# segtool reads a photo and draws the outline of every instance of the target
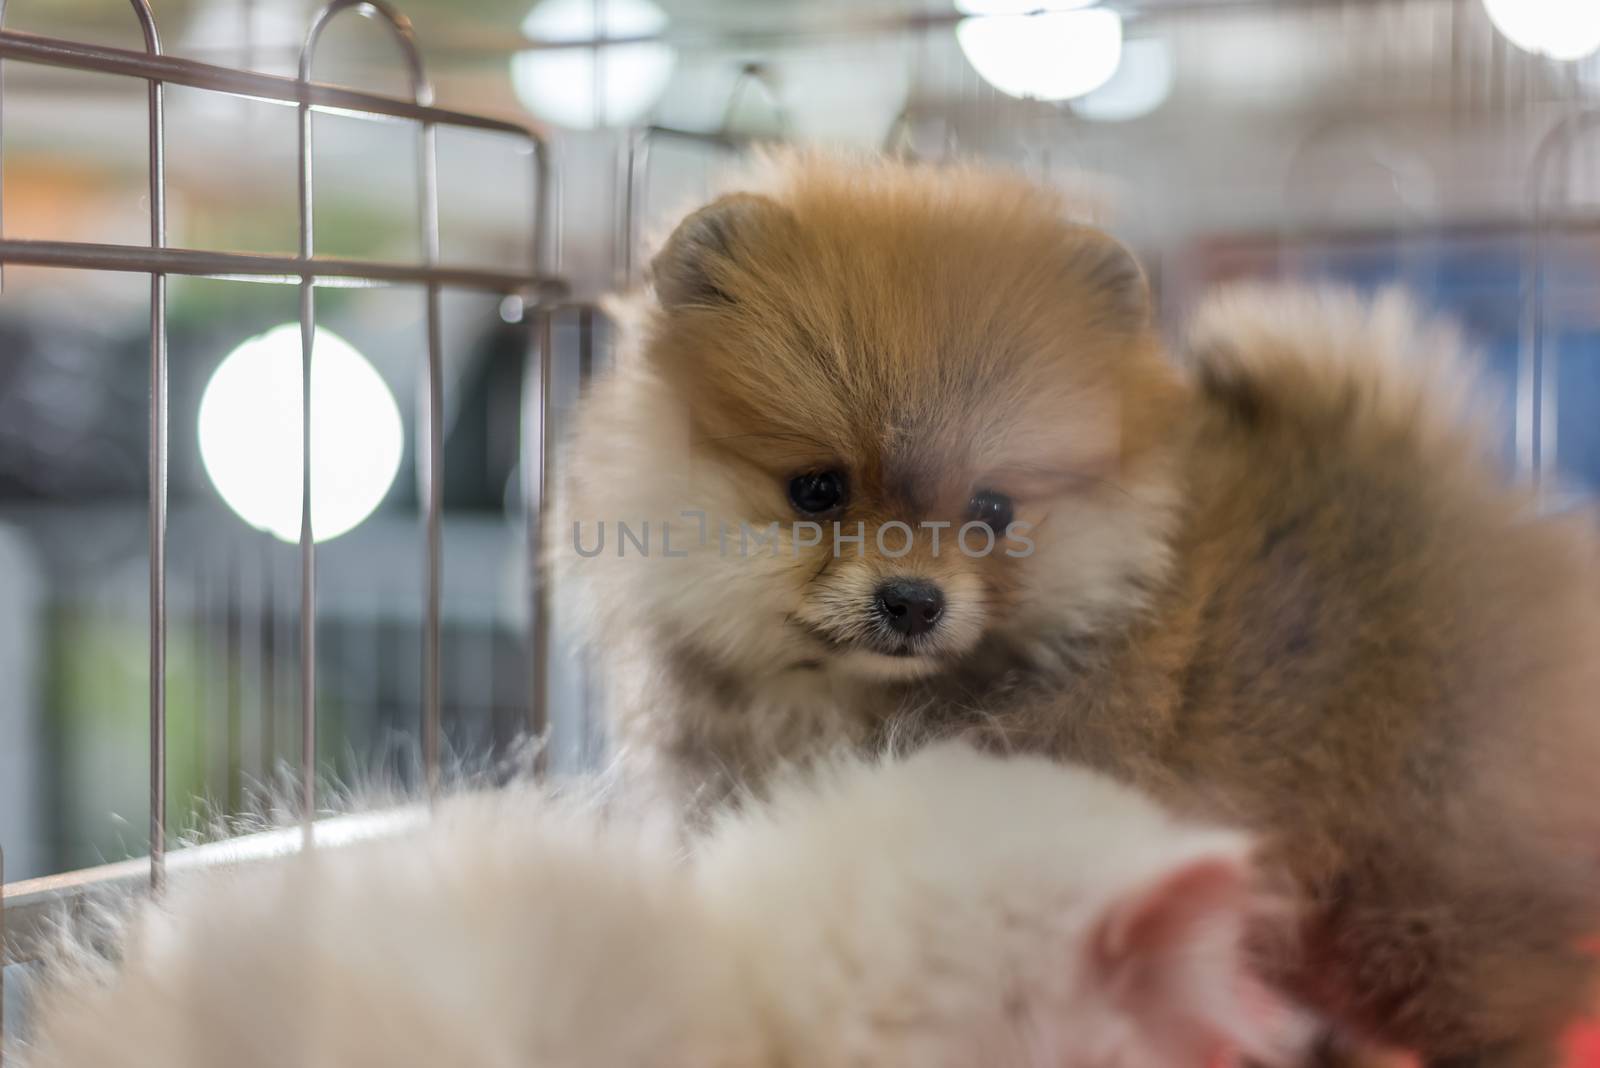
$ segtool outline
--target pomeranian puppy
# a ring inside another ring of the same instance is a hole
[[[1281,979],[1360,1036],[1418,1049],[1430,1065],[1549,1065],[1559,1029],[1587,1001],[1593,967],[1579,942],[1600,930],[1600,563],[1590,517],[1541,515],[1531,491],[1510,483],[1476,418],[1457,340],[1392,299],[1248,288],[1219,294],[1202,312],[1181,360],[1164,353],[1141,268],[1120,244],[1071,217],[1058,196],[1003,173],[792,157],[683,220],[656,257],[632,346],[585,400],[552,550],[561,574],[582,584],[587,625],[605,669],[612,734],[624,758],[658,789],[715,798],[833,743],[959,733],[1098,766],[1188,811],[1248,826],[1295,879],[1304,918],[1303,954]]]
[[[1281,928],[1289,918],[1244,835],[1175,819],[1152,801],[1107,777],[1033,757],[996,758],[959,743],[942,743],[882,764],[833,760],[809,778],[787,777],[768,801],[722,817],[695,862],[702,903],[716,916],[772,1051],[771,1064],[895,1068],[1138,1068],[1292,1062],[1314,1037],[1311,1018],[1270,993],[1253,969],[1245,938]]]
[[[686,864],[629,824],[519,796],[460,799],[402,837],[192,879],[165,906],[140,909],[117,966],[69,963],[45,999],[26,1061],[32,1068],[473,1066],[515,1068],[744,1068],[866,1065],[895,1068],[1207,1068],[1236,1053],[1278,1065],[1307,1039],[1306,1017],[1274,1001],[1246,968],[1245,930],[1272,913],[1243,835],[1180,822],[1112,780],[1030,758],[1007,762],[963,746],[941,746],[902,761],[837,763],[722,824]]]

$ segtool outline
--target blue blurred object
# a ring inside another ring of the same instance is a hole
[[[1503,453],[1508,464],[1516,463],[1517,390],[1524,340],[1523,293],[1530,270],[1531,235],[1521,228],[1485,226],[1378,233],[1329,233],[1312,237],[1223,239],[1204,249],[1202,275],[1211,281],[1246,275],[1341,283],[1368,292],[1399,286],[1431,311],[1457,323],[1482,363],[1497,406]],[[1600,241],[1588,233],[1561,234],[1548,242],[1540,297],[1546,309],[1545,359],[1552,362],[1555,385],[1553,405],[1541,417],[1556,420],[1555,466],[1565,487],[1591,497],[1600,491],[1600,303],[1591,298],[1600,286]]]

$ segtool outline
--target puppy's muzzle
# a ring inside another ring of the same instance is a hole
[[[888,581],[879,586],[875,593],[874,611],[882,624],[895,633],[909,639],[930,633],[937,627],[944,612],[945,600],[942,590],[936,585],[924,580],[902,580]]]

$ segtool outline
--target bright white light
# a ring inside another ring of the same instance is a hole
[[[592,48],[541,49],[519,52],[511,57],[511,75],[516,96],[528,110],[557,125],[586,129],[604,125],[628,125],[638,120],[657,102],[670,80],[675,63],[674,48],[657,40],[608,46],[598,51]],[[522,22],[522,32],[528,39],[553,42],[657,36],[664,31],[669,20],[651,0],[604,0],[602,20],[596,20],[594,0],[542,0]]]
[[[1114,74],[1121,58],[1122,28],[1120,16],[1109,10],[1095,8],[1075,11],[1057,11],[1031,15],[999,15],[963,19],[957,26],[958,41],[969,62],[985,80],[997,89],[1013,97],[1055,101],[1082,96],[1104,85]]]
[[[1123,42],[1121,60],[1114,75],[1105,85],[1071,102],[1072,109],[1081,116],[1096,121],[1127,121],[1147,115],[1157,109],[1170,95],[1174,77],[1171,47],[1166,40],[1158,38],[1140,38]]]
[[[1600,3],[1595,0],[1484,0],[1484,7],[1497,29],[1515,45],[1525,51],[1564,61],[1575,61],[1600,50]]]
[[[956,9],[966,15],[1010,15],[1029,14],[1037,12],[1074,10],[1092,6],[1098,0],[955,0]]]
[[[244,342],[222,361],[204,390],[199,409],[199,447],[204,468],[223,499],[243,520],[288,542],[299,540],[302,496],[302,362],[298,324],[285,324]],[[317,328],[312,365],[313,534],[319,542],[340,536],[366,519],[386,495],[398,471],[403,445],[403,430],[397,405],[386,384],[369,362],[347,342],[327,330]]]

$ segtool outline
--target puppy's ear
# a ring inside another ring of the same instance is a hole
[[[1101,918],[1092,947],[1103,976],[1114,986],[1139,987],[1142,973],[1161,973],[1169,963],[1181,961],[1198,946],[1211,947],[1229,964],[1234,947],[1227,943],[1242,929],[1249,898],[1249,871],[1245,858],[1225,848],[1187,859],[1151,876],[1145,883],[1130,888],[1121,899],[1114,901]]]
[[[1109,235],[1091,227],[1073,227],[1068,237],[1070,283],[1091,301],[1094,309],[1107,324],[1135,330],[1146,328],[1152,317],[1152,302],[1149,284],[1143,269],[1131,250]]]
[[[709,305],[734,303],[732,283],[743,265],[749,264],[753,249],[762,241],[773,236],[789,219],[787,210],[769,198],[755,194],[740,193],[723,196],[693,213],[680,224],[651,263],[651,276],[659,302],[669,310],[688,305]]]
[[[1246,942],[1254,921],[1262,919],[1253,866],[1243,842],[1223,838],[1129,886],[1104,908],[1089,941],[1091,972],[1113,1005],[1129,1016],[1142,1034],[1158,1036],[1177,1062],[1206,1063],[1221,1048],[1243,1053],[1262,1064],[1294,1063],[1313,1036],[1309,1018],[1268,990],[1255,974]]]

